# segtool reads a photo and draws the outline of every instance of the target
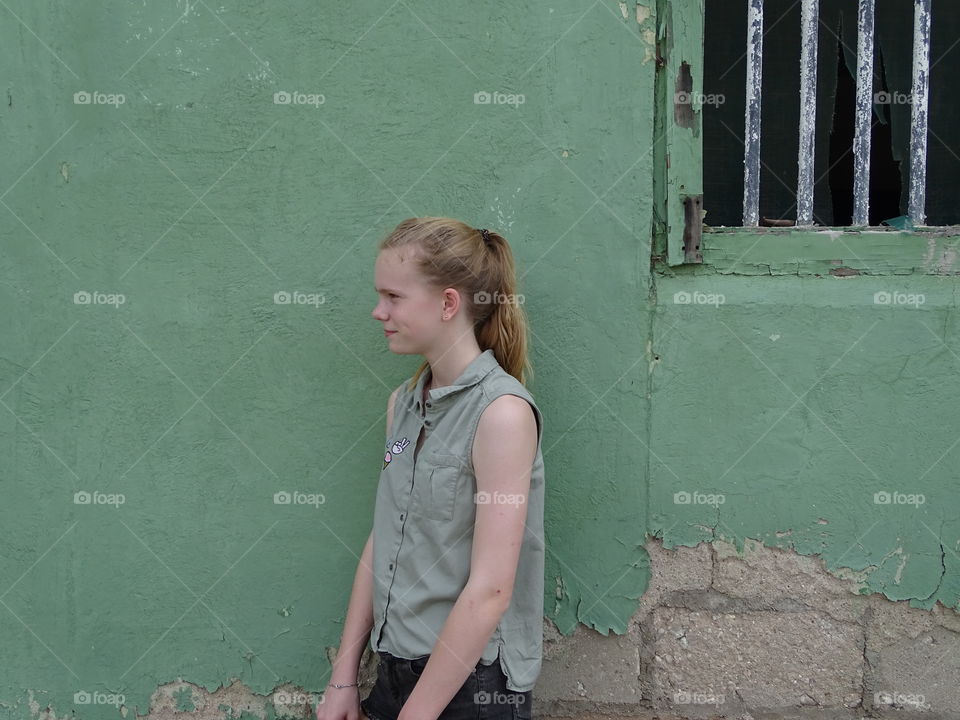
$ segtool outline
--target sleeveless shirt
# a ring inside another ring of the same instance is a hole
[[[524,532],[511,601],[481,655],[481,663],[490,664],[499,656],[509,689],[520,692],[532,689],[541,669],[542,653],[544,582],[544,470],[541,452],[542,416],[529,391],[499,365],[491,348],[474,359],[452,385],[431,390],[424,406],[423,391],[432,376],[428,365],[412,390],[409,378],[398,391],[377,491],[373,531],[373,597],[374,625],[370,638],[370,648],[410,660],[431,653],[443,626],[469,577],[476,503],[485,499],[478,495],[472,459],[473,442],[482,411],[496,398],[506,394],[522,397],[532,406],[537,422],[537,451],[532,467]],[[421,429],[426,433],[419,455],[413,459]]]

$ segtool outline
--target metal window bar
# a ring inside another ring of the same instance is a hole
[[[813,224],[813,200],[816,111],[817,63],[819,0],[803,0],[801,15],[802,45],[801,54],[800,115],[797,195],[797,226],[808,226]]]
[[[874,41],[874,0],[860,0],[858,14],[858,34],[856,94],[854,153],[854,204],[852,221],[854,225],[869,225],[869,197],[872,118],[874,100],[873,89]]]
[[[868,225],[872,117],[874,100],[873,87],[875,0],[858,0],[858,36],[854,154],[855,171],[853,225]],[[797,226],[813,225],[813,205],[816,116],[816,88],[819,0],[803,0],[801,16],[802,44],[800,68],[801,74],[797,200]],[[930,35],[930,0],[915,0],[909,201],[908,217],[916,225],[925,224],[925,189],[926,181]],[[763,0],[748,0],[746,100],[744,146],[744,176],[743,225],[755,227],[759,224],[760,133],[762,88]]]
[[[747,40],[747,68],[746,91],[745,136],[743,222],[744,226],[759,226],[760,140],[763,27],[763,0],[749,0]]]
[[[926,223],[925,200],[927,150],[927,123],[930,41],[930,10],[931,0],[915,0],[911,132],[910,155],[911,159],[910,170],[909,205],[908,215],[915,225],[922,225]]]

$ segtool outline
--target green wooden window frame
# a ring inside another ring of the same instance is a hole
[[[654,180],[654,263],[662,269],[686,265],[704,267],[704,272],[728,274],[770,274],[851,276],[922,273],[940,275],[960,275],[960,226],[920,226],[905,230],[885,226],[803,227],[711,227],[702,225],[703,191],[702,111],[697,102],[677,103],[678,93],[689,93],[692,99],[703,98],[704,34],[704,0],[658,0],[656,4],[657,30],[657,78],[655,88],[654,158],[657,175]]]

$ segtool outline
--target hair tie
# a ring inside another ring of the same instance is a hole
[[[485,244],[489,245],[492,241],[487,229],[479,229]]]

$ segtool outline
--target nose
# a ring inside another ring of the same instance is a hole
[[[382,301],[383,300],[379,300],[371,312],[372,317],[377,320],[382,322],[385,321],[385,315],[381,309]]]

